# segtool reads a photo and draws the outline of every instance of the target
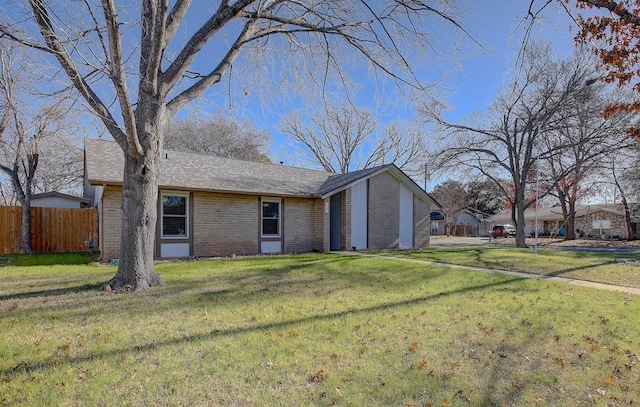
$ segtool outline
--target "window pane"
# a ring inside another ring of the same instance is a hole
[[[277,202],[263,202],[262,207],[263,215],[262,213],[263,218],[275,218],[275,219],[279,218],[279,203]]]
[[[278,228],[278,220],[276,219],[263,219],[262,224],[263,229],[262,230],[262,234],[265,235],[275,235],[275,236],[279,235]]]
[[[163,236],[186,236],[186,217],[176,217],[164,216],[163,219]]]
[[[163,214],[168,215],[186,215],[186,197],[182,196],[166,196],[166,194],[163,198]]]

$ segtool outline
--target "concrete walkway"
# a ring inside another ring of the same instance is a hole
[[[396,257],[353,251],[334,251],[333,253],[344,255],[379,258],[387,260],[445,267],[474,271],[507,275],[533,279],[537,279],[565,283],[579,286],[611,291],[616,291],[634,295],[640,295],[640,288],[625,287],[573,279],[562,277],[549,276],[527,273],[477,267],[435,262],[424,260]]]

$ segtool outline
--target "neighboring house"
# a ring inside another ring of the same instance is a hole
[[[489,220],[489,215],[467,208],[460,211],[456,216],[456,235],[469,236],[488,236],[491,223]]]
[[[450,230],[449,233],[456,236],[487,236],[491,225],[491,223],[488,219],[488,215],[485,215],[467,208],[460,211],[456,214],[455,227]],[[435,210],[431,214],[431,235],[445,235],[447,232],[447,223],[444,214]]]
[[[582,237],[615,238],[628,239],[628,233],[626,225],[624,207],[620,204],[598,204],[594,205],[576,205],[575,225],[576,235]],[[540,207],[538,211],[538,234],[542,236],[565,236],[566,232],[561,207]],[[536,208],[530,208],[525,211],[525,235],[533,235],[535,231]],[[493,224],[513,223],[511,219],[511,209],[507,209],[490,218]],[[632,220],[633,238],[638,237],[640,219],[637,214],[633,214]]]
[[[33,194],[31,198],[31,207],[40,207],[63,208],[91,208],[91,200],[86,198],[66,194],[54,191],[50,192]]]
[[[258,163],[166,150],[162,155],[159,182],[157,235],[155,257],[220,256],[236,254],[281,253],[340,250],[423,247],[429,244],[430,211],[440,207],[431,197],[393,164],[347,173],[343,175],[279,165]],[[100,227],[99,247],[103,258],[115,258],[119,253],[121,226],[121,200],[124,162],[123,153],[117,143],[97,140],[85,140],[85,196],[93,201],[98,210]]]
[[[431,235],[446,235],[446,222],[444,214],[440,212],[436,211],[432,211],[430,214],[431,228]]]

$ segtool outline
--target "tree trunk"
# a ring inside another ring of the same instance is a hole
[[[33,253],[31,238],[31,214],[30,199],[25,199],[22,203],[21,235],[20,253],[24,254],[28,254]]]
[[[568,212],[564,222],[565,226],[566,233],[565,240],[576,240],[575,229],[575,201],[570,200],[568,204]]]
[[[154,269],[154,251],[157,217],[158,181],[161,152],[159,148],[146,148],[143,156],[136,158],[129,153],[125,152],[125,161],[122,203],[122,231],[119,264],[116,276],[108,283],[114,291],[120,289],[138,291],[145,290],[153,286],[164,284]]]
[[[33,253],[31,238],[31,209],[30,205],[31,199],[31,179],[29,179],[29,174],[27,174],[24,188],[22,184],[21,184],[16,165],[12,171],[4,170],[11,178],[13,188],[16,193],[21,206],[21,224],[20,247],[20,253],[25,254]]]
[[[518,199],[515,206],[515,213],[512,212],[512,216],[515,224],[516,232],[516,247],[521,248],[526,248],[526,237],[524,232],[525,222],[525,215],[524,198],[522,199]]]
[[[625,213],[625,220],[627,231],[627,240],[632,240],[633,238],[633,228],[631,220],[631,210],[624,194],[622,196],[622,201]]]

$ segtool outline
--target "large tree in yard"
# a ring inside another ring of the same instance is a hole
[[[542,141],[543,135],[552,133],[563,124],[560,113],[575,101],[576,96],[588,85],[590,67],[578,56],[572,60],[553,60],[548,44],[535,44],[524,49],[523,67],[496,99],[489,114],[478,119],[478,122],[454,123],[447,121],[440,111],[427,108],[422,109],[426,118],[435,125],[435,131],[441,134],[442,143],[436,158],[436,166],[443,169],[454,168],[474,174],[481,174],[501,189],[511,208],[512,221],[516,229],[516,243],[518,247],[526,247],[524,230],[525,222],[525,210],[535,204],[535,200],[531,198],[537,162],[562,153],[567,146],[560,144],[548,148]]]
[[[429,36],[434,24],[446,23],[458,30],[459,26],[450,15],[449,1],[391,0],[378,2],[318,0],[305,1],[287,0],[223,0],[199,3],[197,8],[188,0],[147,0],[119,5],[113,0],[97,2],[59,2],[40,0],[30,0],[23,11],[16,2],[1,5],[0,35],[39,50],[55,58],[72,84],[99,118],[123,151],[125,160],[122,200],[122,227],[120,261],[117,273],[109,284],[116,290],[128,284],[135,290],[143,290],[162,283],[153,266],[159,167],[164,137],[171,119],[179,110],[230,75],[231,68],[242,61],[241,56],[252,50],[259,57],[277,53],[277,60],[304,61],[297,64],[310,70],[309,76],[321,87],[334,77],[344,83],[349,70],[340,68],[355,61],[352,56],[357,55],[376,71],[392,76],[395,82],[419,90],[424,89],[411,67],[413,52],[432,48]],[[282,69],[283,77],[288,78],[295,73]]]
[[[575,239],[575,223],[576,205],[578,201],[591,193],[591,189],[596,187],[594,181],[604,170],[604,159],[617,151],[626,151],[637,142],[624,134],[631,127],[630,114],[621,112],[606,120],[602,115],[607,106],[611,104],[612,95],[606,93],[604,84],[595,82],[575,94],[574,103],[568,104],[559,111],[559,125],[552,131],[543,134],[541,142],[545,150],[561,149],[562,153],[549,156],[543,164],[543,174],[554,187],[550,194],[557,198],[563,215],[567,241]]]

